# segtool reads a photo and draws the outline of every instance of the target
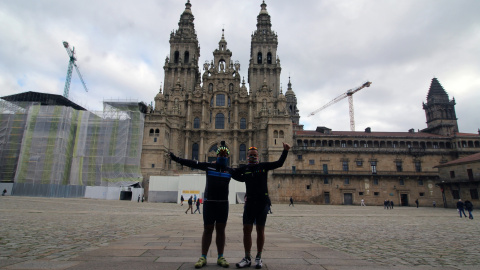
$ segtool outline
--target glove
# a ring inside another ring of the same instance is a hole
[[[171,151],[169,154],[170,159],[174,161],[178,161],[178,157],[176,157]]]

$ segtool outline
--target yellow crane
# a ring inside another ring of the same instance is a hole
[[[357,92],[366,87],[370,87],[372,83],[368,81],[366,82],[360,86],[349,90],[342,94],[337,97],[320,108],[310,113],[309,117],[312,116],[326,108],[342,100],[347,97],[348,97],[349,103],[350,125],[350,129],[351,131],[355,131],[354,113],[353,100],[353,94]]]

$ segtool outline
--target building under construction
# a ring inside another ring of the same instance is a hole
[[[31,92],[3,97],[0,101],[0,165],[0,180],[2,184],[11,183],[11,195],[62,197],[85,197],[87,187],[124,187],[139,186],[142,181],[140,162],[142,147],[144,116],[146,106],[142,103],[127,101],[104,101],[104,110],[100,112],[91,112],[59,95]]]

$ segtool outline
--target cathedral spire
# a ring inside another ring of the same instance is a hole
[[[427,103],[423,103],[423,109],[425,109],[427,128],[422,131],[439,135],[450,136],[459,131],[457,121],[455,109],[455,99],[449,100],[449,96],[440,83],[437,78],[433,78],[427,95]]]

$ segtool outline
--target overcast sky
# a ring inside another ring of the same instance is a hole
[[[456,100],[456,110],[460,132],[476,133],[480,125],[480,1],[468,0],[266,0],[267,8],[279,41],[277,53],[281,60],[282,69],[281,82],[286,92],[289,75],[297,98],[301,117],[300,122],[308,129],[324,126],[337,130],[349,130],[348,100],[344,99],[312,117],[307,117],[310,113],[351,88],[355,88],[368,80],[374,83],[353,96],[354,102],[356,130],[361,132],[368,126],[374,131],[403,131],[426,128],[423,106],[432,78],[436,76],[451,98]],[[61,42],[67,41],[76,48],[78,65],[89,90],[85,92],[74,70],[69,99],[91,110],[101,110],[103,99],[133,99],[150,104],[164,79],[163,65],[168,54],[170,32],[178,28],[178,22],[187,0],[0,0],[0,96],[30,91],[63,94],[69,58]],[[200,64],[212,60],[224,27],[227,46],[233,53],[232,59],[241,62],[241,75],[247,79],[251,34],[256,28],[256,20],[262,0],[191,0],[195,26],[201,48]]]

